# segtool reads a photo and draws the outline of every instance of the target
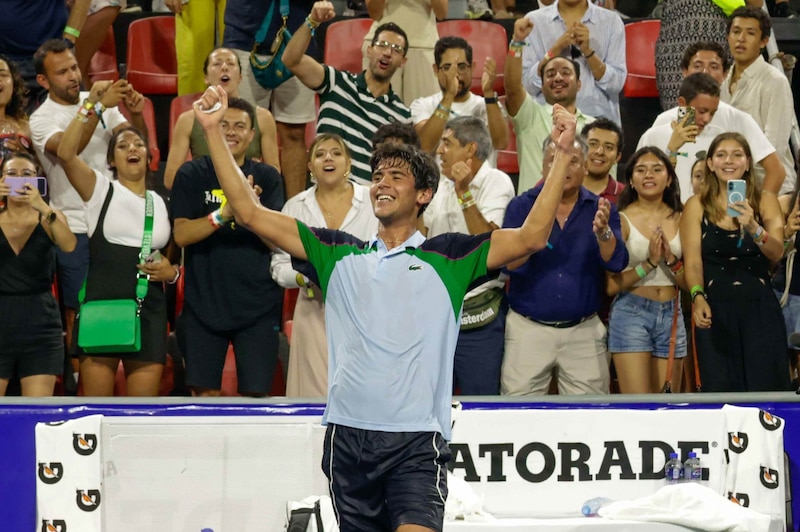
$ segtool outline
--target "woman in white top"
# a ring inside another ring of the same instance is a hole
[[[114,135],[109,144],[107,160],[115,179],[112,183],[95,169],[91,168],[77,156],[87,112],[86,101],[64,133],[58,149],[58,156],[69,180],[85,203],[90,237],[90,262],[86,285],[86,300],[135,298],[137,275],[140,271],[149,276],[148,291],[143,303],[141,318],[141,349],[137,352],[88,355],[80,351],[80,382],[86,396],[113,396],[115,378],[119,362],[123,362],[127,378],[127,394],[131,396],[157,396],[166,356],[167,319],[163,282],[175,283],[181,271],[163,255],[151,263],[139,264],[144,231],[146,194],[152,195],[154,208],[151,249],[159,250],[165,249],[170,240],[171,228],[165,203],[156,193],[146,191],[146,179],[150,157],[146,140],[141,132],[133,128],[125,128]],[[102,95],[93,91],[87,100],[90,108]]]
[[[322,134],[317,136],[310,148],[308,168],[315,185],[287,201],[281,212],[297,219],[310,226],[344,231],[362,240],[367,240],[377,232],[378,222],[374,215],[369,195],[369,188],[348,180],[351,162],[345,143],[340,136],[333,134]],[[325,397],[327,393],[328,352],[325,328],[324,307],[319,287],[311,284],[307,278],[293,269],[290,256],[282,250],[276,249],[272,256],[271,271],[273,279],[284,288],[300,288],[293,319],[286,392],[287,397]]]
[[[608,342],[622,393],[657,393],[667,380],[668,361],[671,344],[674,344],[674,361],[669,380],[672,390],[679,391],[682,372],[682,360],[686,355],[686,336],[680,305],[678,285],[684,285],[679,228],[682,207],[678,179],[668,157],[659,148],[643,147],[632,156],[626,167],[628,186],[621,194],[618,202],[623,236],[630,256],[628,267],[620,273],[608,274],[607,288],[609,295],[616,297],[611,307]]]

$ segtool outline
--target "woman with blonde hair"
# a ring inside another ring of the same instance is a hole
[[[780,307],[771,288],[769,270],[771,264],[783,256],[783,216],[774,194],[762,194],[754,178],[752,153],[746,139],[738,133],[728,132],[717,136],[712,142],[707,153],[704,187],[700,195],[691,197],[686,204],[680,228],[685,264],[685,276],[692,300],[697,352],[703,391],[716,392],[755,391],[781,391],[789,389],[789,367],[785,344],[786,332]],[[744,180],[746,192],[742,201],[729,202],[729,184],[734,180]]]

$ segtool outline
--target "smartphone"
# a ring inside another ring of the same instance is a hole
[[[157,264],[161,262],[162,258],[161,254],[159,250],[155,250],[148,255],[145,260],[145,263],[150,264]]]
[[[746,189],[746,181],[739,179],[727,181],[727,193],[728,203],[727,214],[732,217],[738,217],[739,213],[730,207],[731,204],[742,201],[745,201]]]
[[[44,177],[25,177],[7,176],[5,179],[5,183],[9,185],[11,188],[10,196],[20,196],[18,190],[24,187],[25,184],[30,183],[35,188],[37,188],[41,196],[46,196],[47,192],[47,179]]]
[[[678,122],[680,122],[687,116],[685,124],[687,126],[696,124],[695,111],[694,107],[688,106],[678,106]]]

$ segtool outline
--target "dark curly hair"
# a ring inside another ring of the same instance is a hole
[[[28,102],[27,93],[28,95],[28,89],[16,63],[12,61],[2,54],[0,54],[0,61],[4,61],[7,65],[13,81],[13,94],[5,108],[5,115],[20,120],[26,120],[27,116],[25,109]]]

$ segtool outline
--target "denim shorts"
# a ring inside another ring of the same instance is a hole
[[[608,348],[611,353],[648,352],[659,358],[668,358],[675,301],[659,302],[629,293],[623,292],[617,296],[612,304],[609,321]],[[682,314],[679,306],[676,337],[675,358],[684,358],[687,353],[685,328]]]

